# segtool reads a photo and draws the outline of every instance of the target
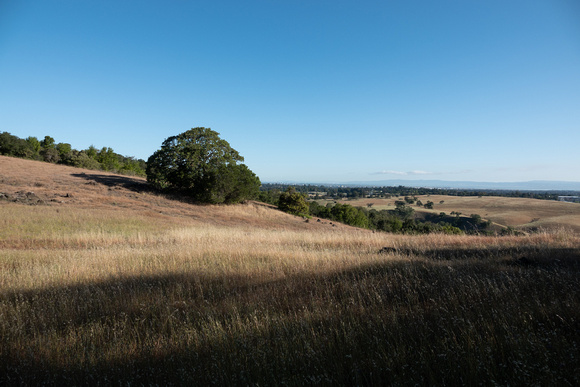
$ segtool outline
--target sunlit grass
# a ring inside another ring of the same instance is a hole
[[[564,232],[518,237],[451,236],[445,235],[407,236],[337,228],[313,231],[280,226],[279,212],[255,206],[219,207],[221,221],[210,225],[184,219],[176,223],[135,212],[78,210],[0,205],[0,383],[24,384],[116,384],[124,382],[151,384],[351,384],[578,384],[580,321],[579,236]],[[227,219],[248,219],[248,224],[227,225]]]

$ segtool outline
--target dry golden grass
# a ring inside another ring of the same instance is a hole
[[[158,194],[150,190],[144,179],[119,175],[101,171],[87,170],[22,159],[0,156],[0,192],[16,198],[21,193],[32,192],[44,201],[44,205],[35,206],[26,211],[39,214],[38,219],[43,218],[42,211],[71,211],[81,215],[85,209],[91,213],[98,211],[119,219],[130,217],[145,218],[159,222],[160,226],[169,224],[198,225],[219,225],[311,230],[325,229],[330,226],[314,222],[308,223],[303,220],[278,211],[271,211],[271,206],[253,202],[240,206],[194,205],[178,198],[173,198]],[[0,206],[9,202],[0,200]]]
[[[465,217],[475,213],[499,225],[512,227],[524,230],[531,229],[539,229],[552,230],[564,228],[580,233],[580,204],[535,199],[521,198],[495,197],[490,196],[476,197],[449,196],[443,195],[417,195],[418,199],[425,203],[430,200],[434,203],[434,210],[428,210],[411,205],[417,212],[428,212],[438,214],[442,212],[449,214],[453,211],[462,213]],[[394,209],[397,198],[383,199],[370,198],[357,200],[339,201],[355,206],[366,207],[368,203],[373,203],[373,208],[378,210],[385,209]],[[440,200],[445,202],[440,204]]]
[[[32,206],[16,202],[0,201],[0,384],[84,385],[88,384],[233,385],[323,384],[366,385],[403,384],[578,384],[580,344],[580,236],[569,232],[546,232],[523,237],[454,236],[433,234],[422,236],[393,235],[302,220],[257,203],[233,206],[197,206],[148,192],[141,180],[88,171],[84,177],[79,170],[21,160],[0,158],[0,192],[12,194],[31,189],[48,204]],[[17,164],[12,173],[4,167]]]

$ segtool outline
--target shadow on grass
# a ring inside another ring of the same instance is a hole
[[[0,385],[89,385],[102,384],[223,385],[334,384],[349,385],[414,384],[474,384],[484,382],[504,384],[578,384],[578,366],[580,327],[578,252],[542,249],[546,262],[556,255],[561,262],[548,270],[493,261],[483,270],[458,264],[454,269],[425,261],[396,261],[322,274],[303,274],[275,280],[259,279],[238,275],[211,276],[195,273],[117,278],[91,284],[0,294],[1,331],[0,340]],[[82,336],[75,346],[60,343],[77,334]],[[104,356],[107,351],[116,351],[118,356]],[[100,334],[91,333],[100,326]]]
[[[93,174],[80,173],[78,174],[72,174],[72,176],[84,179],[91,183],[103,185],[112,188],[124,188],[137,193],[149,193],[161,196],[167,199],[178,201],[190,204],[196,204],[203,205],[204,203],[197,202],[187,195],[179,192],[166,192],[158,190],[145,181],[128,176]]]
[[[71,175],[92,182],[110,187],[120,187],[128,189],[134,192],[155,192],[154,188],[152,187],[146,182],[142,180],[128,176],[94,174],[80,173],[76,173]]]
[[[466,260],[477,259],[481,260],[490,259],[505,258],[508,264],[539,266],[557,266],[562,264],[563,259],[568,264],[578,264],[580,261],[580,249],[576,248],[557,248],[527,245],[513,247],[495,246],[483,248],[447,248],[422,250],[418,249],[384,247],[378,253],[390,253],[420,256],[435,260]]]

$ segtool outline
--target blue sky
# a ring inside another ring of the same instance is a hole
[[[403,179],[495,181],[559,180],[580,181],[580,3],[574,0],[486,0],[426,1],[274,0],[224,1],[0,0],[0,129],[21,137],[49,135],[78,149],[107,146],[124,155],[147,159],[166,138],[197,126],[212,127],[245,157],[245,162],[263,181],[340,182]]]

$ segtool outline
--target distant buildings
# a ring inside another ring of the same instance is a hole
[[[580,196],[558,196],[558,200],[564,202],[576,203],[580,203]]]

